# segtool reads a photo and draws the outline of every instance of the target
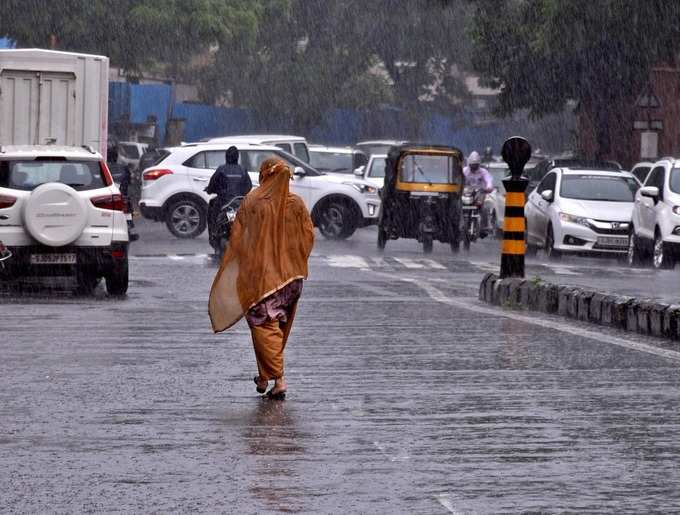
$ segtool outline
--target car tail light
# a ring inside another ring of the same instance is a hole
[[[123,249],[115,249],[111,251],[111,253],[112,257],[116,259],[123,259],[125,256],[125,250]]]
[[[15,204],[17,199],[14,197],[9,196],[5,195],[0,195],[0,209],[3,209],[11,207]]]
[[[158,179],[164,176],[173,174],[172,170],[164,169],[154,169],[152,170],[148,170],[143,173],[143,179],[146,181],[153,181]]]
[[[113,179],[110,171],[106,163],[102,161],[100,161],[100,169],[106,186],[110,186],[113,185]]]
[[[114,194],[112,195],[107,195],[103,196],[95,197],[91,199],[92,204],[96,207],[102,209],[117,211],[125,211],[125,202],[121,194]]]

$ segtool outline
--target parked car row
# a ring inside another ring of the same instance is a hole
[[[170,232],[178,238],[195,238],[205,230],[207,223],[207,207],[211,197],[204,190],[215,170],[225,162],[225,152],[232,144],[239,149],[239,163],[248,171],[256,187],[259,175],[259,167],[264,160],[273,155],[285,161],[295,173],[290,190],[302,198],[310,211],[314,223],[325,237],[332,239],[344,239],[350,237],[357,228],[376,223],[380,205],[377,188],[371,183],[343,173],[324,174],[301,159],[287,152],[277,145],[244,142],[239,139],[221,138],[219,142],[212,141],[165,149],[153,165],[144,171],[140,211],[145,218],[165,222]]]

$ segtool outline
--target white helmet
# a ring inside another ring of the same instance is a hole
[[[468,160],[468,165],[479,164],[481,163],[481,159],[479,154],[475,151],[474,151],[469,155]]]

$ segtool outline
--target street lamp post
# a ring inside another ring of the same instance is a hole
[[[524,260],[526,247],[525,236],[526,223],[524,210],[526,189],[529,183],[529,179],[523,175],[524,167],[531,156],[531,146],[526,139],[519,137],[512,137],[505,141],[502,150],[502,158],[508,164],[511,174],[502,181],[506,191],[506,204],[504,217],[502,251],[500,275],[501,278],[524,278],[525,272],[525,264]]]

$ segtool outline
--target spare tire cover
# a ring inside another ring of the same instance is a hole
[[[42,244],[55,247],[67,245],[76,240],[82,233],[87,223],[88,213],[86,203],[72,187],[59,183],[46,183],[35,189],[25,203],[24,213],[24,224],[30,235]]]

